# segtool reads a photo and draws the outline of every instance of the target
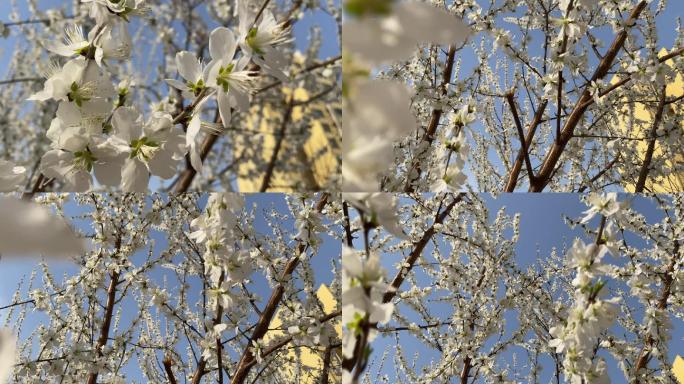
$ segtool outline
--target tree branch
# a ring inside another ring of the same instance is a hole
[[[654,153],[657,136],[657,131],[662,119],[666,100],[666,85],[663,85],[662,88],[660,98],[654,118],[652,127],[650,131],[649,140],[643,163],[639,173],[638,179],[635,188],[635,193],[641,193],[644,191],[647,178],[650,171],[650,168]]]
[[[240,359],[235,373],[231,381],[232,384],[242,384],[247,377],[252,366],[257,362],[251,348],[251,342],[260,340],[266,333],[276,311],[282,299],[285,289],[285,283],[289,281],[291,276],[295,269],[299,264],[301,255],[306,249],[307,243],[299,240],[295,254],[288,261],[279,279],[279,283],[272,292],[268,302],[259,319],[250,338],[250,342],[246,347]],[[328,202],[329,196],[326,192],[320,198],[315,207],[317,212],[321,212]]]
[[[422,138],[417,148],[429,148],[434,140],[434,136],[444,110],[440,108],[435,108],[432,112],[430,121]],[[455,60],[455,56],[457,49],[455,45],[450,45],[448,51],[444,69],[442,75],[442,81],[440,87],[442,90],[442,94],[445,95],[447,90],[447,86],[451,80]],[[420,178],[422,171],[420,165],[420,159],[423,153],[416,153],[411,166],[407,172],[407,178],[404,187],[404,192],[410,193],[414,191],[413,183]],[[422,143],[427,143],[426,147],[423,147]],[[412,177],[414,170],[416,177]]]
[[[589,89],[586,87],[565,123],[564,127],[559,138],[552,145],[546,156],[539,172],[537,182],[529,187],[529,192],[541,192],[550,181],[551,177],[568,142],[572,137],[575,128],[580,121],[586,111],[588,104],[584,104],[592,98]],[[592,82],[604,78],[608,73],[616,57],[623,46],[628,34],[628,29],[635,24],[640,14],[647,7],[647,1],[643,0],[635,6],[626,22],[623,29],[615,38],[604,58],[599,64],[592,77]]]
[[[108,287],[106,307],[103,317],[103,323],[101,329],[100,335],[97,341],[95,349],[98,357],[102,358],[102,349],[105,345],[108,339],[113,315],[113,311],[116,299],[116,294],[119,276],[119,272],[111,272],[110,277],[110,283]],[[98,375],[98,371],[89,374],[87,384],[96,384]],[[117,250],[120,248],[120,239],[118,239]]]
[[[526,166],[529,180],[530,180],[530,184],[534,183],[536,178],[534,174],[529,156],[529,152],[525,137],[518,113],[515,105],[514,94],[512,90],[506,94],[506,98],[508,102],[514,119],[521,144],[521,152],[524,156]]]
[[[278,131],[275,145],[260,187],[259,192],[266,192],[273,176],[274,171],[277,159],[283,144],[287,127],[290,122],[294,105],[294,95],[291,95],[286,108],[280,128]]]
[[[171,357],[168,353],[163,360],[163,364],[168,380],[170,384],[177,384],[177,382],[172,369],[173,363]]]
[[[667,309],[667,303],[672,291],[672,285],[674,280],[673,276],[678,258],[680,246],[678,242],[675,241],[672,259],[667,268],[662,278],[663,284],[662,288],[656,307],[659,310],[663,311]],[[635,364],[633,373],[636,384],[640,384],[641,380],[639,376],[639,371],[647,367],[649,361],[651,356],[651,351],[654,343],[656,342],[651,335],[647,335],[645,339],[644,344],[640,352],[637,360]]]
[[[522,168],[524,158],[528,151],[524,148],[530,148],[533,139],[536,132],[536,130],[541,123],[546,109],[548,105],[548,100],[544,100],[537,110],[532,122],[530,123],[525,139],[525,147],[521,146],[514,164],[510,172],[508,180],[504,189],[505,192],[512,192],[515,190],[520,172]]]
[[[323,366],[320,379],[320,384],[328,384],[329,380],[329,373],[331,365],[332,350],[332,346],[327,346],[324,353]]]
[[[421,255],[423,250],[433,236],[435,232],[434,228],[436,224],[441,224],[450,213],[457,203],[459,203],[465,197],[465,193],[460,193],[445,207],[443,211],[439,213],[433,223],[424,233],[420,240],[415,245],[413,250],[402,264],[401,268],[395,276],[387,291],[383,297],[383,302],[386,303],[390,302],[396,295],[399,288],[414,265],[417,260]]]

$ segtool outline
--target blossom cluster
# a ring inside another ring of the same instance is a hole
[[[245,111],[249,108],[251,95],[257,77],[256,66],[282,81],[287,81],[286,60],[281,48],[291,41],[289,25],[277,21],[268,9],[256,14],[249,1],[238,1],[239,31],[219,26],[211,32],[209,40],[210,61],[205,68],[192,52],[182,51],[176,55],[176,65],[182,81],[169,79],[167,83],[193,102],[187,107],[177,110],[166,104],[154,106],[148,117],[143,116],[141,107],[132,105],[131,89],[133,82],[117,68],[131,58],[132,42],[127,25],[130,17],[144,15],[150,10],[145,0],[89,0],[90,15],[97,22],[87,35],[80,25],[66,26],[64,42],[50,41],[43,44],[51,53],[68,59],[64,65],[55,60],[45,74],[44,89],[31,96],[29,100],[43,102],[51,99],[60,102],[47,134],[52,148],[42,156],[39,170],[47,180],[58,180],[66,191],[85,191],[94,188],[93,174],[99,185],[117,188],[127,191],[147,191],[151,175],[170,180],[176,174],[179,165],[187,154],[194,170],[200,173],[202,164],[199,141],[201,133],[220,135],[230,122],[233,110]],[[2,189],[18,189],[25,178],[26,171],[3,161],[0,170],[0,177],[8,181]],[[201,122],[202,106],[213,96],[217,102],[222,124]],[[112,83],[119,78],[118,87]]]
[[[189,225],[195,230],[188,236],[198,244],[204,246],[204,273],[207,278],[207,294],[210,308],[213,308],[215,313],[221,313],[230,309],[244,299],[236,290],[247,280],[254,270],[253,261],[248,248],[240,247],[240,232],[236,226],[238,222],[238,216],[244,207],[244,198],[237,194],[210,194],[204,213],[192,221]],[[216,339],[221,337],[221,333],[227,329],[229,325],[219,322],[212,325],[212,329],[206,334],[202,343],[204,359],[209,360],[215,356]]]
[[[467,38],[468,28],[465,23],[445,11],[428,4],[413,1],[405,2],[386,1],[372,2],[348,0],[344,6],[351,19],[344,24],[343,47],[344,52],[343,79],[343,157],[342,175],[344,192],[371,192],[381,190],[384,175],[395,161],[395,143],[418,129],[416,119],[411,110],[412,93],[405,84],[394,80],[369,78],[373,68],[390,62],[407,59],[419,43],[455,44]],[[464,180],[460,173],[465,146],[458,130],[453,138],[447,136],[444,149],[445,161],[442,165],[443,175],[437,177],[440,190],[457,189]],[[450,163],[448,157],[453,153],[457,154],[455,162]]]
[[[614,322],[618,309],[619,297],[605,299],[607,282],[614,267],[604,263],[604,256],[611,250],[607,244],[613,241],[606,231],[608,219],[614,220],[621,212],[621,203],[617,202],[616,194],[591,194],[586,201],[591,205],[580,222],[587,223],[595,214],[600,214],[602,219],[595,242],[588,245],[579,239],[575,240],[568,254],[569,266],[577,271],[572,283],[574,290],[574,304],[569,310],[565,324],[552,327],[549,332],[553,338],[548,345],[555,349],[555,353],[564,353],[563,367],[568,380],[573,383],[589,382],[594,383],[610,383],[604,359],[595,357],[595,350],[603,332],[607,331]]]
[[[342,374],[342,383],[352,383],[357,381],[369,359],[370,351],[370,344],[378,334],[377,327],[390,322],[394,309],[394,303],[385,299],[385,295],[395,289],[386,283],[386,273],[379,253],[371,249],[369,243],[369,231],[374,228],[381,228],[399,239],[409,239],[402,229],[397,212],[397,196],[386,193],[344,193],[342,198],[357,210],[366,246],[365,251],[357,251],[348,244],[342,247],[342,320],[345,328],[343,336],[342,347],[343,358],[353,363],[351,368],[345,367]]]
[[[394,309],[394,303],[383,303],[383,296],[389,286],[384,282],[386,271],[382,268],[379,255],[373,252],[366,256],[345,246],[342,251],[342,263],[343,267],[342,284],[342,320],[345,327],[342,350],[344,358],[349,359],[358,358],[359,355],[368,355],[368,351],[364,350],[359,353],[358,349],[361,338],[368,344],[378,335],[374,325],[389,323]],[[343,383],[352,383],[352,372],[345,370],[343,374]],[[361,348],[368,348],[364,344]]]

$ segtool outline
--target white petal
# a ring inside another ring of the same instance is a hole
[[[121,184],[122,174],[122,166],[123,162],[99,162],[94,165],[94,173],[96,178],[99,183],[103,185],[117,187]]]
[[[50,178],[61,178],[64,173],[66,173],[66,169],[63,163],[66,158],[73,159],[73,156],[67,153],[56,149],[48,151],[43,155],[41,159],[40,166],[41,173]]]
[[[184,83],[180,81],[173,79],[166,79],[165,81],[172,87],[179,90],[184,91],[190,90],[189,89],[189,87]]]
[[[199,113],[197,113],[193,117],[188,125],[188,128],[186,134],[186,145],[189,146],[195,143],[197,135],[199,134],[201,127],[201,119]]]
[[[140,120],[140,115],[133,107],[122,107],[115,111],[112,118],[112,124],[116,132],[116,135],[129,143],[133,140],[139,138],[142,134],[142,124]]]
[[[176,62],[178,71],[181,76],[186,80],[190,82],[195,83],[201,78],[202,74],[201,67],[200,63],[194,54],[186,51],[183,51],[176,54]]]
[[[98,182],[104,185],[117,187],[121,184],[122,170],[127,153],[121,153],[116,146],[110,145],[110,141],[106,141],[97,145],[91,147],[91,151],[97,160],[97,161],[94,165],[94,173]]]
[[[82,82],[92,87],[95,95],[99,98],[111,97],[115,95],[116,91],[108,71],[103,69],[91,61],[88,61],[88,64],[83,72],[82,78]]]
[[[231,108],[230,97],[226,93],[219,89],[217,100],[218,105],[220,114],[224,128],[228,128],[231,118]]]
[[[198,147],[197,149],[197,145],[193,144],[189,149],[191,164],[192,166],[198,174],[201,173],[202,167],[202,161],[200,153]]]
[[[224,27],[220,27],[213,30],[210,36],[209,48],[212,59],[224,59],[231,60],[235,54],[235,52],[237,45],[235,37],[233,33],[230,29]]]
[[[81,112],[75,103],[67,102],[61,102],[58,107],[56,115],[65,125],[69,126],[76,125],[80,125],[81,119]]]
[[[270,62],[266,60],[262,59],[257,56],[252,56],[252,60],[261,67],[262,67],[265,72],[275,77],[286,84],[289,80],[288,76],[278,67],[276,65],[274,62]]]
[[[245,112],[249,110],[249,96],[247,93],[238,91],[233,89],[230,93],[230,95],[233,99],[234,104],[232,105],[236,105],[238,110]]]
[[[217,87],[217,80],[218,72],[224,60],[218,59],[214,59],[206,66],[204,70],[203,75],[207,82],[207,86],[212,87]]]
[[[122,173],[122,189],[126,192],[147,192],[149,179],[149,173],[145,164],[134,158],[132,159],[128,159],[125,164]]]
[[[102,62],[104,54],[104,52],[101,48],[97,47],[95,53],[95,60],[98,66],[102,66]]]
[[[385,303],[383,304],[376,304],[370,316],[369,321],[372,323],[377,323],[384,324],[390,321],[394,308],[394,303]]]
[[[399,138],[411,133],[417,129],[416,119],[410,111],[411,95],[407,87],[403,84],[397,82],[382,80],[366,81],[358,87],[358,92],[354,98],[354,104],[359,113],[356,117],[363,121],[363,128],[378,134],[385,134],[391,138]]]
[[[361,276],[363,272],[363,264],[360,257],[358,253],[351,248],[345,246],[342,250],[342,265],[345,270],[350,276],[355,277]]]
[[[173,159],[174,154],[173,149],[162,148],[157,152],[153,158],[148,161],[148,165],[151,173],[164,179],[169,179],[175,176],[177,169],[178,161]]]
[[[345,49],[351,53],[361,57],[370,64],[376,64],[407,59],[417,48],[418,41],[402,34],[401,28],[396,17],[367,17],[362,19],[353,19],[346,22],[344,33],[342,35],[342,42]]]
[[[67,171],[62,180],[65,184],[61,191],[66,192],[85,192],[90,190],[92,186],[92,177],[90,173],[84,170],[77,170],[72,168]]]

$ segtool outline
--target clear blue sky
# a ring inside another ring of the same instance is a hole
[[[28,279],[37,264],[36,260],[17,261],[17,259],[0,260],[0,273],[3,277],[0,281],[0,307],[10,303],[20,281]],[[265,218],[270,216],[270,211],[273,207],[279,214],[288,214],[289,210],[286,204],[284,194],[245,194],[248,208],[256,204],[256,219],[253,229],[261,236],[273,236]],[[320,252],[311,259],[316,288],[322,284],[330,285],[334,276],[332,271],[333,263],[339,265],[340,243],[325,233],[321,235],[323,241]],[[251,276],[252,282],[247,285],[251,292],[260,296],[262,300],[258,304],[262,309],[272,290],[263,276],[258,272]],[[152,282],[161,286],[166,279],[168,283],[167,290],[172,298],[176,290],[174,284],[177,280],[173,272],[164,268],[154,268],[149,275]],[[49,262],[49,269],[59,283],[63,275],[72,276],[77,272],[77,267],[68,262]],[[47,318],[44,314],[32,311],[30,304],[27,319],[24,323],[22,337],[26,337],[26,333],[45,322]],[[137,307],[131,299],[125,299],[120,306],[123,312],[121,323],[126,324],[137,317]],[[199,279],[191,279],[188,298],[191,303],[200,302],[201,286]],[[124,370],[129,381],[142,382],[137,366],[137,361],[134,357]],[[167,240],[164,234],[154,230],[151,235],[155,242],[155,254],[166,248]],[[90,208],[77,205],[71,201],[66,207],[67,216],[91,212]],[[281,222],[281,226],[293,234],[294,218]],[[90,221],[78,221],[76,224],[82,231],[91,232]],[[145,258],[147,249],[142,249],[132,259],[141,262]],[[39,269],[33,289],[42,286],[41,272]],[[0,326],[5,323],[6,312],[0,310]],[[22,298],[26,298],[27,290],[25,285],[22,290]],[[200,200],[203,206],[206,202],[206,195]],[[185,344],[179,344],[179,351],[184,350]],[[183,255],[175,255],[178,260]]]
[[[575,237],[580,237],[586,242],[590,242],[580,227],[570,228],[565,222],[566,216],[575,219],[581,217],[586,205],[579,200],[579,195],[571,194],[503,194],[495,198],[488,195],[482,195],[488,209],[492,222],[500,208],[505,207],[507,215],[521,214],[520,231],[520,238],[515,249],[516,253],[515,263],[522,269],[537,263],[541,259],[549,256],[554,247],[561,252],[566,246],[570,246]],[[395,375],[395,366],[393,360],[396,342],[394,334],[378,337],[373,343],[374,357],[380,359],[384,352],[389,353],[382,368],[372,364],[369,372],[389,375],[391,383]],[[399,341],[409,362],[418,355],[416,365],[420,368],[439,355],[406,332],[400,332]],[[645,198],[623,195],[620,200],[631,200],[631,206],[644,215],[650,224],[662,219],[662,215],[653,202]],[[673,336],[670,346],[670,360],[677,354],[684,355],[684,350],[681,346],[684,339],[684,324],[681,320],[673,319]],[[400,255],[393,253],[384,255],[383,262],[390,280],[396,273],[395,265],[402,259]],[[513,352],[517,353],[518,363],[523,364],[526,358],[525,351],[518,347],[513,347],[502,355],[500,364],[512,364]],[[453,309],[450,305],[433,302],[426,304],[433,315],[443,314],[442,320],[447,320]],[[540,359],[543,368],[540,383],[548,383],[553,374],[552,360],[547,356]],[[613,382],[624,382],[615,360],[605,354],[609,365],[609,373]],[[518,323],[514,312],[510,311],[506,316],[506,332],[509,336]],[[430,286],[434,283],[418,270],[414,270],[414,274],[420,287]],[[419,324],[423,324],[408,307],[400,305],[399,310],[405,316]],[[423,253],[423,261],[434,261],[430,254],[433,248],[429,245]],[[646,244],[629,234],[628,241],[633,246],[642,246]],[[624,263],[624,258],[607,257],[607,262],[619,264]],[[441,248],[448,249],[443,238],[436,243]],[[399,291],[404,290],[409,286],[407,280]],[[636,311],[636,317],[640,319],[643,313]],[[597,226],[598,217],[590,225]],[[609,286],[612,290],[617,286]]]

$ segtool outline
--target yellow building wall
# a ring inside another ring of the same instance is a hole
[[[664,177],[654,177],[649,174],[645,186],[646,191],[650,191],[658,193],[663,193],[684,192],[684,174],[669,173],[667,171]],[[638,124],[634,123],[633,127],[637,128],[638,132],[628,132],[629,126],[624,118],[621,118],[619,122],[623,131],[631,137],[647,137],[650,133],[654,116],[653,108],[647,108],[643,103],[636,103],[634,106],[634,117],[643,122]],[[684,80],[679,73],[673,82],[666,87],[666,94],[668,98],[673,98],[681,96],[684,92]],[[641,158],[639,164],[631,166],[640,167],[643,162],[648,145],[648,140],[633,141]],[[684,163],[684,153],[666,161],[666,167],[670,170],[674,164],[680,164]],[[671,108],[675,108],[674,113],[684,114],[684,103],[670,105]],[[656,140],[654,155],[654,159],[662,157],[663,153]],[[624,188],[629,192],[634,192],[635,188],[636,180],[631,183],[627,183]],[[662,49],[659,54],[660,57],[667,55],[667,50]],[[612,83],[619,81],[618,77],[612,78]],[[671,65],[671,60],[665,63]],[[681,128],[684,129],[684,121]]]
[[[308,104],[293,107],[290,126],[287,130],[284,144],[280,151],[275,171],[269,184],[268,192],[283,192],[321,190],[335,178],[341,166],[341,135],[338,128],[341,115],[341,105],[315,101]],[[275,108],[269,104],[260,106],[254,106],[246,117],[246,127],[264,139],[261,153],[252,153],[261,163],[268,164],[273,154],[278,132],[281,127],[284,109],[281,105]],[[241,192],[258,192],[264,179],[264,172],[258,172],[255,163],[251,161],[239,161],[237,184]],[[296,133],[291,126],[303,120],[307,120],[308,138],[302,148],[292,148],[286,135]],[[237,158],[244,150],[251,151],[249,141],[236,136],[234,153]],[[295,101],[302,102],[307,101],[310,96],[305,88],[296,88],[293,96]],[[282,165],[304,166],[305,171],[299,172],[284,170]],[[288,96],[293,94],[291,89],[283,88],[283,94]],[[298,155],[292,157],[293,152]]]
[[[320,379],[320,374],[323,367],[323,363],[324,351],[322,347],[319,349],[314,349],[307,347],[301,347],[296,350],[290,349],[286,356],[291,360],[281,362],[281,371],[285,377],[296,378],[298,383],[305,384],[312,384],[319,383]],[[316,295],[322,305],[325,314],[329,314],[335,311],[337,307],[337,301],[331,291],[324,284],[317,290]],[[279,310],[269,326],[271,330],[263,337],[266,342],[284,337],[285,332],[277,329],[282,328],[282,322]],[[329,372],[329,383],[338,383],[342,380],[338,372],[331,370]],[[341,346],[333,350],[331,358],[333,362],[341,360]],[[341,322],[337,321],[334,325],[338,338],[342,338],[342,329]],[[297,372],[297,367],[301,364],[306,370],[306,372]]]
[[[673,373],[680,384],[684,384],[684,359],[683,359],[679,356],[677,356],[674,362],[672,370]]]

